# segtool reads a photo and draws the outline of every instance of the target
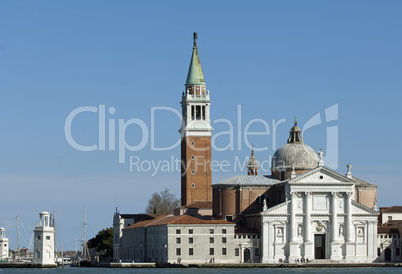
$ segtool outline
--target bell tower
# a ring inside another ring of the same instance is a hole
[[[182,162],[181,169],[181,202],[182,206],[197,202],[212,202],[211,173],[211,133],[213,129],[210,123],[210,96],[206,86],[199,58],[196,39],[198,39],[197,33],[193,33],[193,50],[190,64],[181,103],[182,109],[182,125],[179,131],[181,134],[181,158]]]

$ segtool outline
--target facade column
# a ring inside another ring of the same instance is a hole
[[[346,195],[346,202],[345,206],[346,212],[346,221],[345,226],[346,238],[346,242],[352,242],[353,227],[352,226],[352,212],[351,197],[353,193],[351,192],[347,192]]]
[[[345,259],[349,262],[353,262],[355,259],[355,246],[353,240],[353,235],[352,214],[352,205],[351,201],[353,193],[354,192],[347,192],[346,195],[345,203],[346,217],[345,224],[345,228],[346,238],[345,236],[346,242],[346,255]]]
[[[298,253],[299,247],[298,249],[299,243],[296,242],[296,235],[295,235],[297,227],[296,226],[296,216],[295,218],[296,212],[296,201],[297,193],[295,192],[291,192],[291,202],[290,200],[291,206],[290,215],[289,232],[290,236],[289,247],[289,261],[290,263],[294,263],[295,259],[301,258],[300,257]]]
[[[367,223],[367,259],[368,261],[366,262],[372,262],[374,255],[372,246],[374,245],[374,240],[376,240],[377,239],[373,236],[374,228],[374,221],[370,220]]]
[[[308,259],[310,260],[314,259],[313,246],[312,238],[311,225],[311,192],[305,192],[304,201],[305,208],[304,227],[304,259]]]
[[[295,217],[296,213],[296,197],[298,195],[294,192],[292,192],[291,195],[291,203],[290,222],[290,229],[289,227],[290,235],[290,242],[295,242],[296,223]]]
[[[262,263],[268,263],[269,259],[269,256],[270,258],[271,254],[269,254],[269,241],[270,243],[269,237],[269,233],[268,229],[269,229],[268,221],[266,221],[265,222],[264,217],[262,217],[262,226],[263,224],[262,233]]]
[[[304,234],[305,242],[311,242],[311,215],[311,192],[306,192],[305,195],[305,229],[304,227],[305,232]]]
[[[273,246],[275,234],[274,226],[273,225],[273,221],[268,221],[267,228],[268,226],[268,262],[274,262],[274,250]]]
[[[333,242],[337,241],[338,237],[337,236],[338,231],[337,214],[336,198],[337,194],[336,192],[332,192],[332,202],[331,209],[332,217],[331,215],[332,231],[332,242]]]
[[[333,260],[341,260],[342,258],[341,244],[338,240],[338,235],[339,231],[338,229],[337,212],[337,197],[338,193],[336,192],[332,192],[331,213],[332,213],[331,218],[331,245],[330,258]]]

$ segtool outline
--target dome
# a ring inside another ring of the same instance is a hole
[[[275,153],[272,159],[271,169],[272,171],[279,170],[291,170],[292,166],[297,170],[309,170],[317,167],[319,159],[317,155],[313,149],[309,146],[303,143],[301,135],[301,130],[297,125],[297,121],[295,117],[295,123],[290,131],[290,135],[287,141],[287,144],[279,148]]]
[[[280,169],[278,170],[286,169],[290,169],[293,165],[297,169],[305,170],[310,169],[316,168],[319,160],[317,155],[313,149],[307,145],[300,143],[290,143],[292,144],[287,144],[278,149],[275,153],[272,159],[272,169]]]

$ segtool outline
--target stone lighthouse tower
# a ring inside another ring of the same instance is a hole
[[[39,223],[35,226],[34,231],[34,254],[33,263],[43,265],[55,265],[55,261],[54,254],[55,253],[54,246],[55,241],[54,240],[55,231],[54,230],[54,224],[51,223],[50,213],[44,211],[39,214],[40,218]]]
[[[8,238],[6,238],[5,232],[5,228],[1,227],[0,230],[0,261],[5,261],[8,259],[9,253],[9,242]]]
[[[181,136],[181,158],[182,162],[181,167],[181,202],[182,206],[191,204],[195,202],[212,202],[211,175],[211,133],[213,129],[210,123],[210,96],[206,86],[199,58],[197,46],[197,33],[194,34],[193,50],[189,69],[185,86],[185,91],[182,95],[182,125],[180,130]]]

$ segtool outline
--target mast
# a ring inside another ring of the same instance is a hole
[[[61,253],[62,263],[62,267],[64,267],[64,259],[63,246],[63,242],[62,240],[61,247]]]
[[[20,256],[20,246],[19,231],[19,216],[17,216],[17,242],[18,248],[17,246],[18,250],[18,259],[19,263],[21,261]]]
[[[87,249],[86,232],[86,224],[87,226],[86,219],[86,206],[84,206],[84,214],[83,231],[83,246],[82,244],[83,250],[82,254],[84,259],[84,261],[87,257]]]
[[[78,257],[77,246],[77,235],[75,238],[75,260],[78,261]]]
[[[57,258],[57,243],[56,239],[57,235],[56,231],[55,218],[55,208],[53,211],[52,222],[54,229],[54,248],[55,258]]]

